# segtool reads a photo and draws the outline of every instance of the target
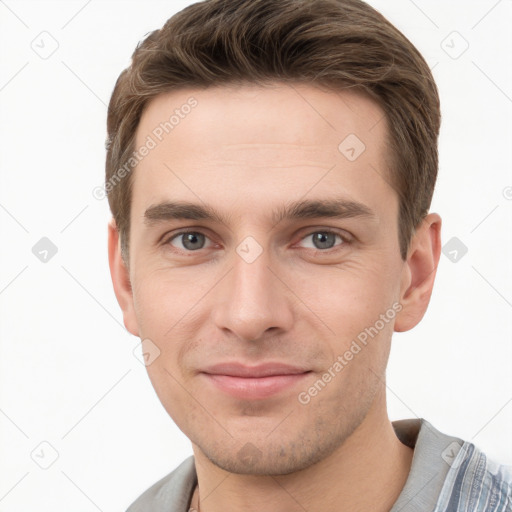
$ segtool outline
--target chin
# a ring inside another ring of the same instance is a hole
[[[320,429],[318,425],[303,426],[310,433],[296,432],[294,436],[289,431],[279,437],[275,432],[260,438],[257,434],[238,435],[231,443],[213,443],[209,440],[204,439],[194,444],[211,463],[225,471],[242,475],[265,476],[275,476],[291,474],[308,468],[331,456],[336,449],[340,447],[351,432],[346,433],[333,431],[332,426],[324,424]]]

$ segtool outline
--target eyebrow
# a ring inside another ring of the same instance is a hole
[[[284,220],[293,220],[323,218],[335,218],[340,219],[362,217],[372,220],[376,220],[376,214],[367,206],[361,203],[339,198],[341,199],[313,200],[302,200],[289,203],[272,211],[270,217],[274,225]],[[144,221],[148,226],[171,220],[205,220],[217,222],[223,224],[228,224],[229,218],[207,205],[203,205],[181,201],[175,202],[163,202],[149,207],[144,214]]]

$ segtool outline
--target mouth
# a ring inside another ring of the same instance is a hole
[[[289,390],[306,378],[312,371],[307,369],[280,363],[268,363],[255,366],[249,366],[236,363],[222,363],[206,368],[200,373],[210,385],[226,394],[239,399],[252,400],[262,400]]]

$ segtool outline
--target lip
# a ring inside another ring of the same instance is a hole
[[[259,378],[278,375],[295,375],[304,373],[310,371],[306,368],[300,367],[278,362],[269,362],[253,366],[243,364],[236,362],[226,362],[210,366],[202,370],[203,373],[214,375],[223,375],[235,377],[255,378]]]
[[[271,397],[292,387],[304,379],[311,371],[306,369],[281,363],[271,362],[254,366],[250,366],[237,363],[223,363],[214,365],[204,369],[201,373],[211,385],[223,392],[236,398],[250,400],[260,400]]]

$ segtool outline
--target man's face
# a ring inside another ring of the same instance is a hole
[[[180,91],[158,96],[145,111],[137,131],[137,149],[151,137],[158,142],[134,172],[130,240],[130,276],[134,309],[124,317],[131,331],[157,346],[161,354],[146,368],[160,400],[177,425],[212,462],[229,471],[262,474],[284,474],[310,466],[333,452],[363,422],[384,413],[384,377],[397,303],[403,290],[405,264],[400,257],[398,234],[398,199],[386,166],[386,125],[382,111],[374,102],[354,92],[330,93],[307,86],[275,85],[271,87],[243,86]],[[159,142],[154,130],[192,97],[198,102]],[[189,203],[216,214],[218,218],[181,218],[187,214],[171,205]],[[309,202],[339,206],[339,217],[317,210]]]

